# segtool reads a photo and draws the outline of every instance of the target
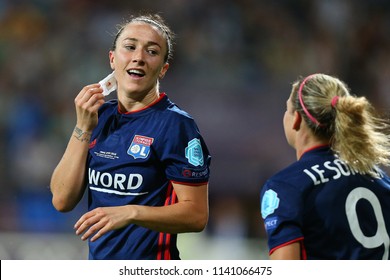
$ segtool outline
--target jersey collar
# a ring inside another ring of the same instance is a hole
[[[118,107],[118,112],[121,114],[128,115],[138,113],[146,110],[152,107],[158,103],[167,96],[166,95],[163,91],[163,93],[160,93],[159,98],[152,103],[145,107],[141,109],[133,111],[127,112],[122,112],[119,107],[119,104]]]
[[[330,146],[328,144],[325,144],[321,145],[317,145],[310,148],[309,148],[303,152],[300,158],[301,159],[307,154],[311,152],[318,151],[326,151],[330,150]]]

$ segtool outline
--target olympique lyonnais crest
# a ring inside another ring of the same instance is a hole
[[[152,145],[154,139],[149,137],[139,135],[135,135],[129,148],[127,152],[130,155],[134,157],[134,159],[135,159],[139,158],[144,159],[149,155],[151,145]]]

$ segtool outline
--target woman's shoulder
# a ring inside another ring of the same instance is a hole
[[[311,179],[307,175],[304,171],[308,168],[307,164],[300,161],[297,161],[280,170],[273,175],[267,180],[267,184],[275,185],[287,185],[301,189],[311,185],[312,183]]]
[[[168,98],[166,100],[166,108],[165,113],[173,118],[182,119],[192,119],[193,121],[193,118],[187,111],[183,109],[179,106],[173,102]]]
[[[182,108],[168,99],[167,99],[165,103],[164,109],[159,112],[163,115],[161,115],[161,120],[165,120],[165,122],[168,126],[173,128],[176,125],[188,125],[192,126],[197,123],[196,122],[192,115]]]

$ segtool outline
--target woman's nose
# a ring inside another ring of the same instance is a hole
[[[136,62],[140,63],[144,62],[144,55],[142,51],[143,50],[135,50],[133,53],[132,62]]]

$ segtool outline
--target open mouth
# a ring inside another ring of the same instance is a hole
[[[131,70],[127,70],[127,72],[130,76],[138,78],[144,77],[145,76],[145,72],[141,70],[137,69],[129,69]]]

